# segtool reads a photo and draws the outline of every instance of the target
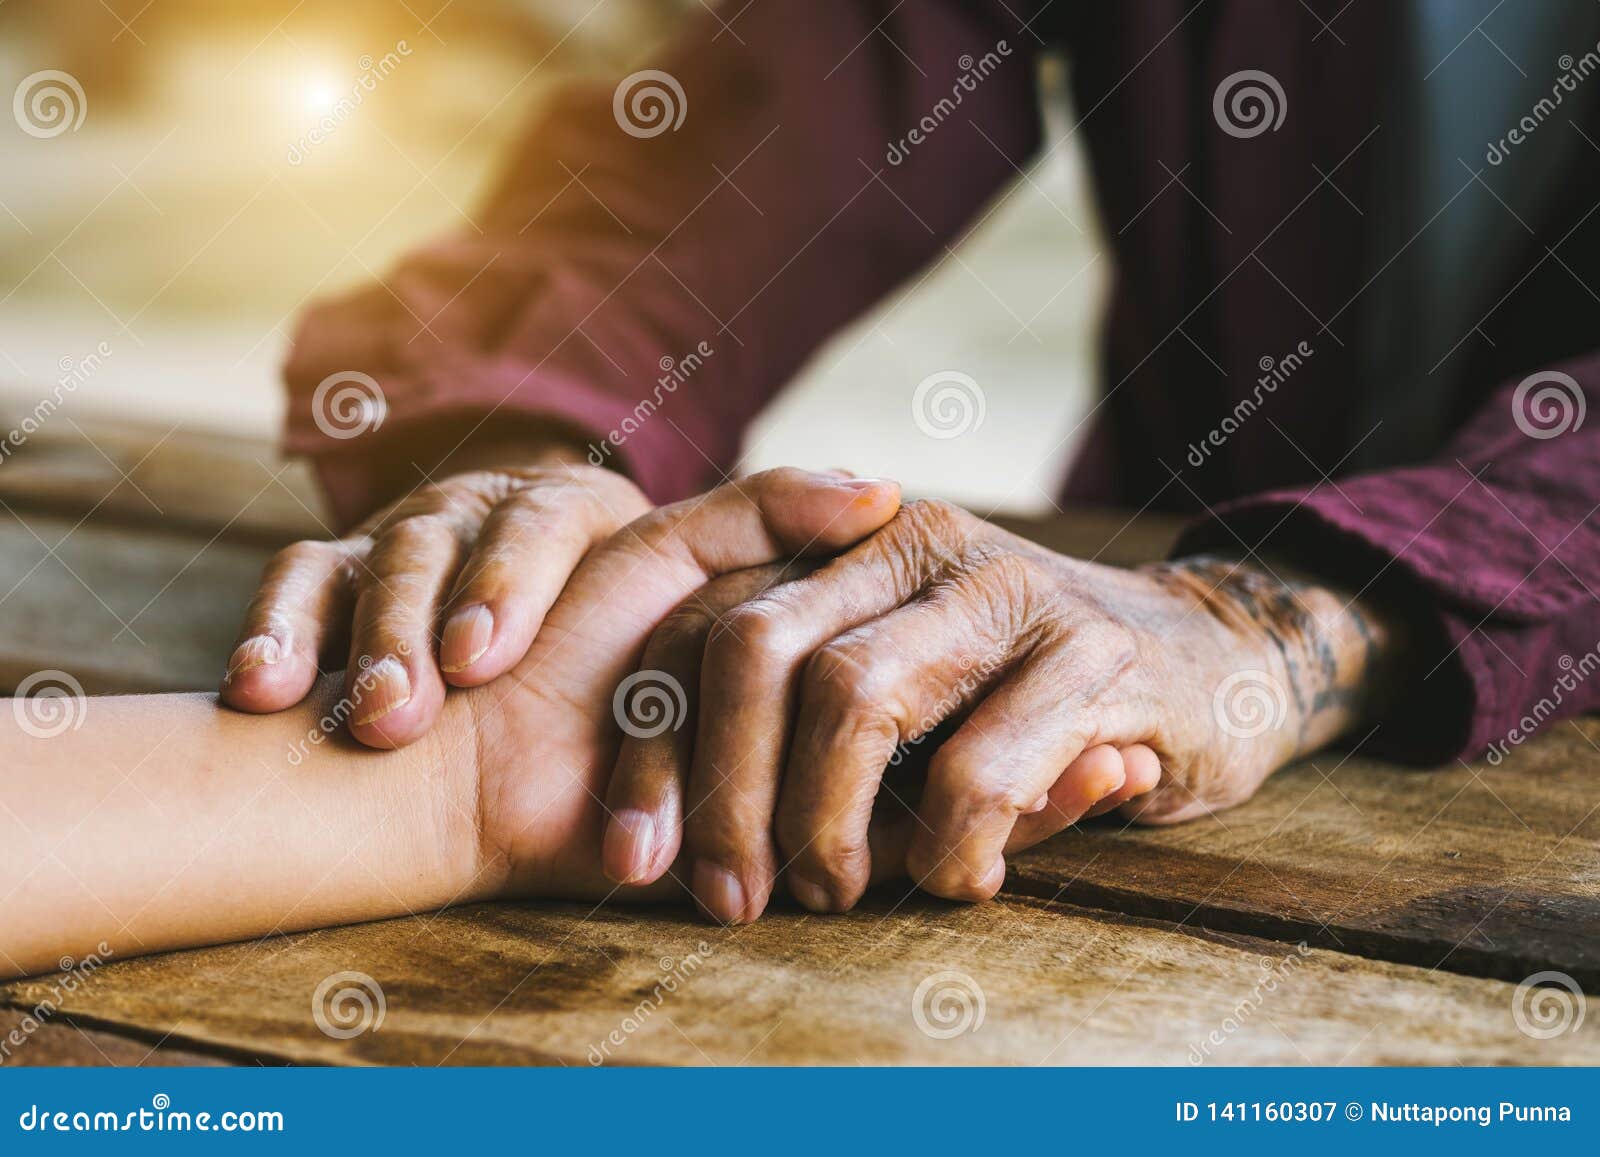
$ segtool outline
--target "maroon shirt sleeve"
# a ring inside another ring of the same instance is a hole
[[[377,470],[418,432],[537,417],[576,429],[590,441],[590,459],[619,465],[658,502],[694,492],[735,460],[744,427],[826,336],[940,252],[1036,147],[1039,134],[1027,3],[926,0],[892,8],[859,0],[754,0],[700,15],[651,67],[668,74],[681,90],[652,105],[647,77],[631,88],[580,86],[561,92],[543,109],[478,221],[484,232],[453,236],[409,256],[380,284],[314,308],[302,319],[286,373],[290,394],[287,447],[315,458],[338,515],[349,521],[378,501]],[[316,388],[330,376],[354,371],[374,378],[383,394],[382,423],[354,438],[336,438],[317,421]],[[682,124],[649,136],[651,108]]]
[[[1421,764],[1485,754],[1496,762],[1543,724],[1600,707],[1600,535],[1592,519],[1600,504],[1600,425],[1584,417],[1600,404],[1600,353],[1503,385],[1438,458],[1427,463],[1246,498],[1219,507],[1180,538],[1177,553],[1284,548],[1298,562],[1399,602],[1422,631],[1420,663],[1390,722],[1371,737],[1373,749]]]

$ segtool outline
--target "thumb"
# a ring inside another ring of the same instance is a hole
[[[724,484],[708,493],[651,511],[622,529],[590,553],[574,573],[547,621],[560,634],[576,630],[590,641],[621,649],[642,644],[650,631],[683,600],[718,575],[800,556],[829,553],[854,544],[889,523],[900,507],[898,483],[781,468]]]
[[[658,509],[633,523],[634,546],[661,560],[679,563],[697,573],[695,586],[730,571],[782,561],[790,557],[829,553],[850,546],[884,526],[900,508],[899,484],[881,479],[861,479],[784,468],[767,471],[721,486],[705,495]]]

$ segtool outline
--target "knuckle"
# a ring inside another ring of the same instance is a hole
[[[463,582],[461,594],[455,601],[460,604],[485,600],[502,592],[510,591],[515,587],[520,568],[508,557],[503,549],[491,544],[482,544]]]
[[[984,775],[983,769],[994,765],[999,752],[980,749],[989,747],[986,742],[950,740],[933,755],[929,770],[929,779],[941,786],[961,817],[980,816],[1007,810],[1019,813],[1032,804],[1038,793],[1029,793],[1020,785]]]
[[[843,714],[857,715],[888,714],[886,707],[896,689],[893,672],[889,664],[869,655],[860,642],[836,639],[820,648],[807,663],[804,674],[804,692],[822,705]]]
[[[708,658],[739,663],[786,663],[799,647],[799,636],[787,608],[775,597],[755,598],[730,610],[710,626],[706,644]]]
[[[904,505],[894,518],[907,530],[929,541],[942,543],[959,540],[973,517],[957,505],[941,499],[918,499]]]
[[[566,515],[571,508],[568,496],[569,488],[564,486],[526,488],[511,494],[496,506],[494,514],[497,532],[503,534],[509,531],[517,535],[547,534],[560,531],[567,523]]]
[[[854,834],[829,828],[820,830],[804,826],[802,819],[785,822],[780,821],[777,834],[779,846],[790,866],[804,876],[839,892],[850,893],[870,871],[871,857],[867,842]]]
[[[652,656],[673,656],[701,650],[712,626],[713,616],[709,610],[695,602],[682,604],[668,614],[657,626],[646,649],[646,663],[650,664]]]
[[[628,522],[651,509],[651,505],[641,489],[630,479],[617,471],[598,467],[586,466],[577,469],[591,499],[611,514],[619,524]]]
[[[625,545],[642,545],[646,550],[654,552],[673,534],[683,517],[683,512],[676,506],[662,506],[649,510],[623,526],[614,536]]]
[[[384,539],[387,544],[391,542],[409,546],[425,546],[447,543],[453,544],[457,537],[457,529],[449,517],[443,513],[429,512],[411,516],[397,522],[385,532]]]
[[[687,816],[684,822],[684,844],[691,854],[726,863],[737,863],[766,858],[771,849],[770,823],[761,814],[758,802],[733,782],[725,782],[706,797],[705,803]]]
[[[794,467],[773,467],[758,472],[738,483],[739,487],[754,491],[762,491],[772,488],[779,488],[804,483],[813,479],[814,475],[807,471]]]
[[[414,573],[432,573],[437,562],[454,558],[460,550],[460,540],[447,519],[437,515],[419,515],[399,521],[385,531],[374,544],[360,575],[363,591],[375,583],[390,586],[404,582],[407,575]]]
[[[266,582],[279,581],[293,573],[327,567],[341,550],[336,543],[311,540],[303,540],[284,547],[270,560],[263,577]]]

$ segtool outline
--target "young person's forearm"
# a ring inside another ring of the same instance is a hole
[[[337,683],[327,679],[304,705],[266,718],[233,714],[205,695],[106,697],[76,702],[81,722],[59,734],[31,735],[18,718],[0,718],[0,975],[21,975],[54,968],[62,956],[83,957],[104,942],[116,957],[427,910],[482,894],[491,884],[480,875],[474,732],[463,700],[453,700],[428,738],[397,752],[362,750],[343,736]]]

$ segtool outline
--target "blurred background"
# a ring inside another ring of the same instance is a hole
[[[279,369],[296,314],[307,301],[373,277],[409,246],[465,225],[492,170],[541,96],[574,75],[621,76],[673,30],[699,0],[10,0],[0,4],[0,96],[44,68],[67,72],[84,90],[81,125],[41,138],[0,123],[0,407],[30,411],[70,365],[95,364],[62,408],[73,422],[129,422],[271,442],[280,424]],[[841,466],[901,478],[912,492],[943,495],[990,511],[1045,512],[1074,445],[1073,431],[1091,393],[1094,324],[1109,271],[1087,195],[1082,157],[1069,142],[1024,176],[954,255],[818,352],[801,378],[750,434],[745,465]],[[925,375],[950,368],[973,374],[988,398],[984,425],[954,441],[929,440],[908,419],[912,390]],[[388,62],[386,73],[325,142],[297,151],[297,143],[367,72]],[[1049,124],[1058,140],[1071,123],[1060,62],[1046,61]]]

